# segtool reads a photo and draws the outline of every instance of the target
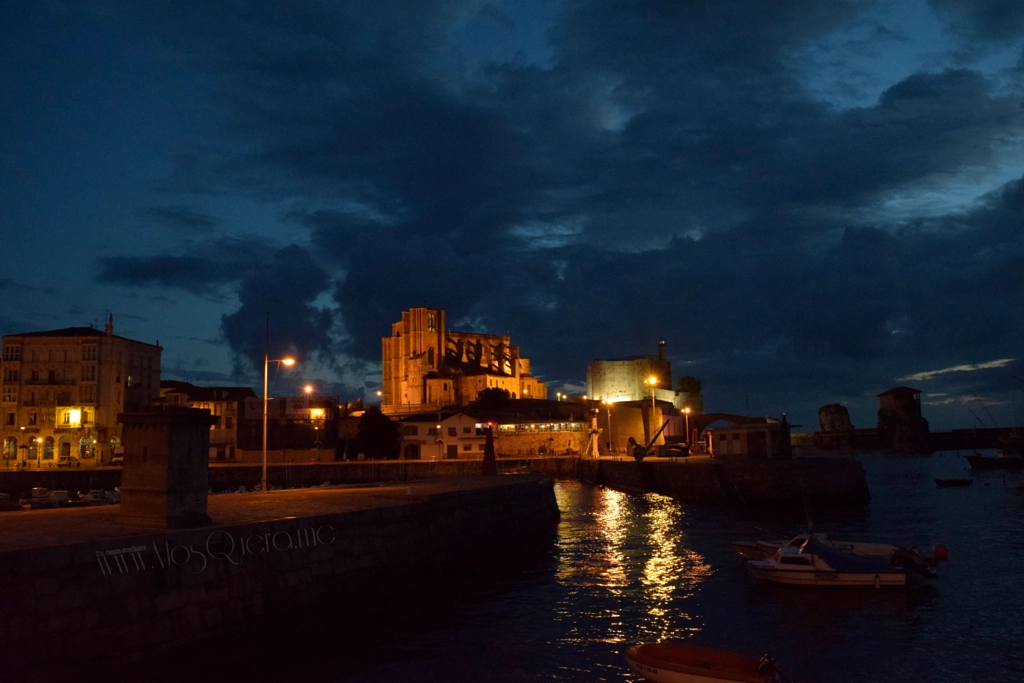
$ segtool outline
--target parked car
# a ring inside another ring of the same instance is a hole
[[[119,453],[113,455],[110,460],[109,465],[123,465],[124,459],[123,454]]]
[[[690,454],[689,448],[684,444],[665,445],[659,449],[658,454],[659,457],[671,457],[675,458],[684,457],[688,457]]]
[[[81,465],[81,461],[77,457],[69,455],[62,455],[58,457],[57,467],[69,467],[73,466],[80,467]]]

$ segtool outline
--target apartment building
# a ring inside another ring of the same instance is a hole
[[[111,315],[104,331],[87,326],[3,336],[0,357],[0,440],[1,445],[0,468],[19,468],[105,465],[121,446],[121,429],[117,419],[119,413],[143,409],[159,396],[161,347],[115,335]]]

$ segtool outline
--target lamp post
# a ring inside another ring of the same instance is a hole
[[[653,439],[655,431],[654,420],[656,408],[655,401],[655,390],[657,383],[657,377],[652,375],[647,379],[647,383],[651,386],[651,402],[652,408],[649,422],[650,426],[650,432],[649,439]]]
[[[267,434],[268,412],[268,377],[269,363],[273,362],[282,364],[286,366],[290,366],[295,364],[295,359],[288,357],[281,359],[271,359],[265,354],[263,398],[263,418],[262,451],[262,467],[261,492],[267,492]]]
[[[603,400],[602,398],[602,403],[606,405],[607,413],[608,435],[607,443],[609,454],[613,453],[612,452],[612,440],[611,417],[611,410],[612,402],[609,400]]]
[[[686,432],[686,439],[688,447],[691,445],[691,439],[688,420],[691,410],[689,406],[683,408],[683,411],[685,416]]]

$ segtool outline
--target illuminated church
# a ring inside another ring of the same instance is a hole
[[[485,389],[494,387],[507,390],[514,399],[547,399],[546,384],[530,375],[530,361],[520,356],[519,347],[511,345],[509,335],[493,335],[451,331],[446,329],[444,309],[413,308],[403,312],[401,321],[392,324],[392,336],[382,339],[382,410],[387,414],[406,414],[438,410],[446,406],[464,406],[470,404]]]

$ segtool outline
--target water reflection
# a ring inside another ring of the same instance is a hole
[[[677,501],[657,494],[646,494],[645,499],[648,508],[644,517],[645,527],[644,538],[651,554],[644,565],[641,581],[641,596],[649,618],[645,621],[644,640],[661,640],[681,637],[687,632],[691,633],[701,630],[700,620],[687,603],[695,597],[698,586],[712,574],[711,568],[700,554],[687,546],[682,507]]]
[[[565,643],[578,643],[587,640],[612,644],[683,637],[702,628],[696,597],[700,585],[712,575],[712,569],[703,556],[688,545],[683,508],[676,500],[658,495],[633,496],[609,489],[557,485],[556,494],[563,517],[558,544],[557,580],[567,588],[558,607],[556,619],[565,623]]]

